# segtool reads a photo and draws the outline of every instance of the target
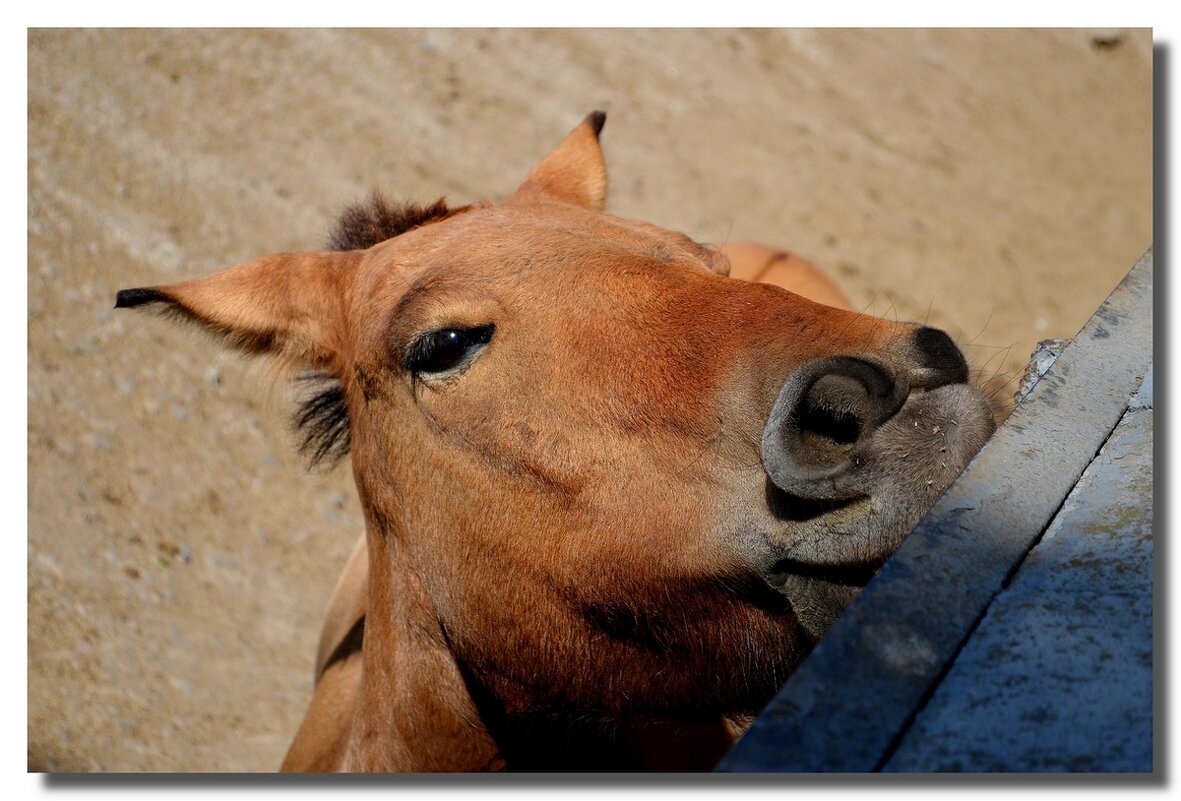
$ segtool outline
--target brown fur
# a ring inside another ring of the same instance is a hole
[[[962,364],[935,365],[913,326],[854,314],[769,285],[723,277],[728,270],[791,260],[755,249],[719,250],[651,225],[601,213],[607,182],[597,135],[603,119],[592,115],[531,173],[508,202],[442,215],[362,250],[276,255],[182,284],[137,290],[127,298],[167,304],[236,344],[329,374],[339,382],[366,529],[337,586],[318,648],[314,698],[283,766],[287,770],[698,769],[709,767],[809,649],[831,592],[780,576],[785,555],[804,566],[823,564],[842,543],[814,538],[828,526],[876,532],[856,558],[870,564],[895,542],[872,527],[884,507],[916,508],[927,500],[906,478],[915,463],[940,458],[922,453],[883,480],[891,492],[831,512],[785,518],[771,502],[759,444],[772,409],[793,378],[835,356],[851,356],[922,400],[933,410]],[[403,359],[424,336],[490,326],[496,333],[450,373],[410,372]],[[882,443],[869,425],[865,441],[886,455],[900,442]],[[798,289],[815,271],[795,265]],[[376,236],[361,219],[358,243]],[[889,455],[870,466],[889,468]]]
[[[307,715],[308,720],[284,766],[307,764],[299,752],[309,741],[326,738],[332,740],[342,736],[349,720],[339,717],[329,721],[323,710],[342,704],[351,707],[351,699],[342,699],[339,679],[321,689],[319,683],[325,670],[351,658],[350,667],[341,669],[359,674],[359,660],[353,658],[362,645],[357,635],[365,617],[368,574],[368,557],[364,535],[358,539],[334,590],[321,631],[315,666],[317,686],[312,704]],[[816,268],[799,258],[776,249],[752,243],[737,243],[722,246],[718,249],[727,257],[732,278],[769,283],[817,302],[846,309],[850,307],[843,293]],[[781,271],[771,269],[786,261],[785,269]]]
[[[731,264],[730,277],[778,286],[819,303],[847,310],[851,309],[851,304],[843,292],[826,276],[814,266],[797,255],[756,243],[729,243],[721,247]]]

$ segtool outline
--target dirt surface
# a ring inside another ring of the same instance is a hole
[[[111,309],[118,288],[178,280],[271,252],[320,247],[337,210],[377,186],[410,200],[505,198],[533,164],[592,108],[609,112],[604,141],[611,178],[609,209],[714,241],[757,239],[785,246],[825,267],[858,303],[877,313],[945,327],[961,340],[982,381],[1006,397],[1037,339],[1073,334],[1152,241],[1152,52],[1149,32],[1023,31],[331,31],[57,31],[29,34],[28,767],[37,771],[267,771],[277,766],[310,696],[313,647],[328,594],[362,522],[347,462],[331,473],[306,474],[288,426],[288,390],[261,365],[224,352],[208,339],[164,320]]]

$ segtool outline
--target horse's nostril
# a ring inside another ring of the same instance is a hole
[[[819,378],[806,393],[798,410],[800,432],[804,436],[817,436],[840,445],[856,442],[860,436],[863,423],[867,418],[870,399],[865,385],[850,376],[839,374],[829,374]]]
[[[934,372],[936,379],[933,383],[938,386],[947,383],[966,383],[969,375],[968,365],[961,352],[949,335],[938,329],[923,326],[914,333],[913,341],[918,351],[918,360],[921,366]]]
[[[811,363],[800,369],[784,384],[764,431],[762,447],[765,468],[775,484],[785,491],[803,498],[830,499],[840,497],[831,480],[855,468],[854,453],[862,440],[898,410],[908,392],[905,382],[896,381],[880,367],[865,360],[851,357],[836,357]]]
[[[807,410],[801,421],[801,428],[808,433],[813,433],[828,439],[837,444],[847,444],[855,442],[860,436],[861,426],[859,418],[848,412],[833,410],[821,407],[814,407]]]

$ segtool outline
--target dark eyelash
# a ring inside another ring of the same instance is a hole
[[[470,345],[484,345],[490,341],[495,330],[495,325],[490,324],[468,328],[440,329],[420,335],[408,347],[402,361],[402,365],[408,372],[415,373],[420,371],[421,366],[430,362],[436,355],[440,341],[440,336],[449,333],[457,333],[465,337]]]

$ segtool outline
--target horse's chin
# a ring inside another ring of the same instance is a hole
[[[995,430],[995,422],[985,396],[970,386],[958,384],[912,394],[897,412],[856,446],[849,458],[851,468],[831,480],[809,486],[806,499],[783,489],[769,470],[766,485],[767,504],[777,523],[772,540],[774,557],[764,575],[768,583],[787,596],[800,623],[814,637],[822,635],[871,578]]]
[[[777,557],[764,572],[766,582],[788,599],[798,624],[814,639],[819,639],[872,578],[884,562],[885,556],[866,548],[866,543],[872,539],[836,533],[840,531],[855,531],[875,516],[868,511],[873,499],[859,499],[851,502],[838,504],[810,519],[799,521],[795,535],[805,534],[791,546],[776,550]],[[769,483],[768,496],[775,503],[800,510],[815,505],[785,496]]]

